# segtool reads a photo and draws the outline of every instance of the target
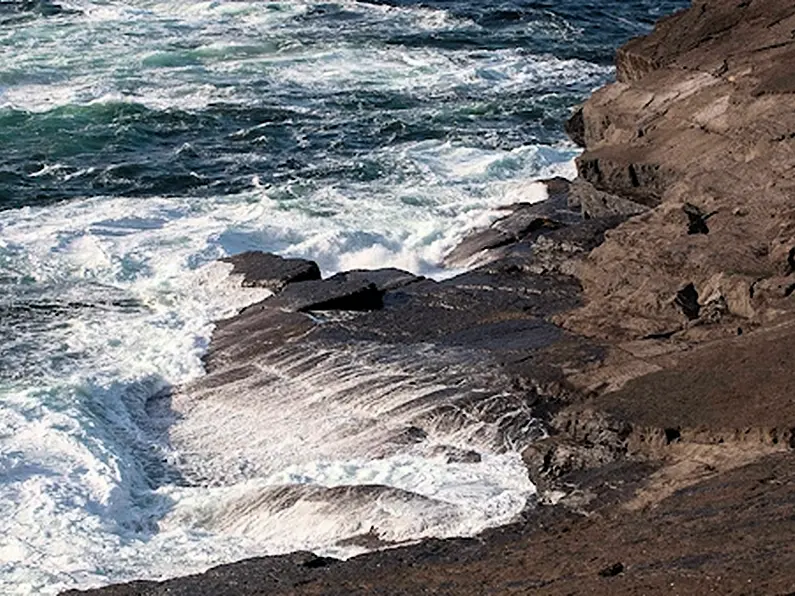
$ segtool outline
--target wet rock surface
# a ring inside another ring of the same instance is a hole
[[[288,284],[304,281],[318,280],[322,277],[317,263],[303,259],[292,259],[254,251],[250,251],[222,259],[222,261],[233,265],[232,275],[242,275],[242,286],[247,287],[261,287],[274,292],[280,291]]]
[[[356,377],[364,365],[392,370],[381,390],[410,379],[414,388],[435,387],[399,404],[387,450],[422,447],[438,430],[439,419],[451,427],[477,416],[493,449],[518,445],[539,495],[517,522],[470,539],[427,540],[419,544],[375,552],[343,562],[303,553],[243,561],[188,578],[110,586],[98,594],[504,594],[694,594],[709,593],[786,594],[795,592],[795,516],[795,374],[792,370],[795,322],[795,92],[790,71],[795,57],[795,4],[779,0],[728,3],[716,0],[696,0],[691,9],[664,19],[650,36],[631,41],[617,53],[618,82],[596,92],[566,126],[573,139],[584,147],[577,181],[549,180],[547,202],[515,205],[488,229],[472,233],[446,259],[468,272],[440,282],[393,270],[343,273],[328,279],[291,277],[283,271],[313,271],[311,265],[253,253],[243,260],[277,294],[218,325],[206,362],[209,375],[182,391],[213,399],[262,382],[285,361],[309,374],[324,366]],[[453,463],[479,462],[479,451],[447,445],[434,448]],[[350,445],[372,456],[366,428]],[[377,535],[360,538],[377,549]]]

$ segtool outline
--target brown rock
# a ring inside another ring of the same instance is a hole
[[[617,53],[619,82],[596,92],[583,106],[583,134],[587,148],[578,161],[579,174],[599,191],[654,208],[649,212],[618,227],[577,269],[586,294],[586,307],[560,319],[567,328],[603,338],[620,335],[628,339],[674,333],[681,327],[681,308],[671,298],[691,282],[702,303],[714,294],[713,280],[720,278],[728,313],[752,323],[774,320],[792,308],[787,286],[772,291],[790,248],[795,247],[795,208],[795,93],[791,93],[791,66],[795,52],[795,4],[782,0],[729,3],[712,0],[699,0],[688,10],[663,20],[652,35],[631,41]],[[711,323],[728,319],[709,309]],[[757,289],[744,296],[736,291],[741,287]]]
[[[648,210],[646,206],[621,196],[597,190],[591,183],[582,178],[578,178],[572,183],[569,193],[569,202],[570,206],[576,205],[580,207],[583,217],[589,219],[616,215],[629,216],[637,215]]]

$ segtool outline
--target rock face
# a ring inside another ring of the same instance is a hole
[[[795,4],[785,0],[761,0],[735,3],[697,0],[691,9],[663,20],[651,35],[631,41],[617,55],[618,82],[597,91],[569,126],[579,128],[586,150],[578,161],[580,175],[598,190],[653,207],[651,212],[620,227],[585,261],[577,274],[584,286],[587,306],[565,317],[564,326],[595,337],[634,338],[681,331],[693,318],[676,303],[677,292],[692,283],[700,304],[723,299],[730,328],[766,324],[790,308],[789,255],[795,245],[795,69],[795,39]],[[693,213],[709,214],[708,225],[693,224]]]
[[[302,553],[240,562],[189,578],[113,586],[99,591],[106,594],[463,594],[508,593],[694,594],[709,593],[787,594],[795,592],[793,495],[795,491],[795,352],[795,5],[789,0],[696,0],[690,9],[664,19],[651,35],[631,41],[617,52],[617,82],[596,92],[568,122],[569,135],[584,147],[577,181],[548,180],[549,200],[535,205],[517,205],[488,229],[472,233],[447,258],[448,263],[473,269],[440,283],[398,271],[349,272],[321,281],[312,266],[254,253],[238,259],[237,270],[278,293],[219,325],[206,361],[209,375],[184,390],[211,399],[244,383],[263,383],[257,371],[288,354],[310,354],[307,371],[330,358],[360,359],[364,345],[371,363],[388,363],[419,387],[429,378],[455,389],[424,394],[420,411],[453,425],[476,417],[495,441],[526,446],[522,457],[539,492],[537,505],[515,524],[486,532],[476,539],[434,541],[365,555],[343,563]],[[400,405],[406,415],[392,431],[395,446],[421,446],[433,430],[412,401]],[[478,462],[479,453],[448,445],[437,448],[453,462]]]

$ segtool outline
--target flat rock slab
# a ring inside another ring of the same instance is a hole
[[[383,297],[385,292],[423,279],[407,272],[396,269],[384,269],[371,271],[353,271],[340,273],[324,280],[304,281],[288,285],[273,301],[273,305],[293,311],[300,312],[337,310],[342,311],[367,311],[378,310],[383,307]]]
[[[321,273],[317,264],[312,261],[294,258],[285,258],[277,255],[255,251],[250,251],[222,259],[222,262],[230,263],[234,266],[232,273],[244,276],[242,284],[245,287],[262,287],[276,293],[289,284],[298,282],[321,279]]]
[[[658,360],[671,359],[676,361],[660,370],[630,381],[623,388],[595,399],[598,407],[634,424],[659,428],[693,429],[708,428],[718,431],[743,433],[752,429],[779,436],[785,441],[795,429],[795,374],[792,367],[795,360],[795,324],[790,323],[725,340],[712,342],[674,356],[665,356]]]

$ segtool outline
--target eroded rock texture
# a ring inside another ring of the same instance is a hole
[[[563,318],[565,327],[596,337],[634,338],[679,331],[690,320],[713,324],[724,319],[731,325],[759,325],[775,320],[791,307],[789,297],[795,282],[790,264],[795,246],[795,73],[795,5],[788,1],[719,2],[701,0],[690,9],[662,21],[652,35],[631,41],[617,52],[618,81],[596,92],[570,126],[578,126],[586,150],[578,161],[580,176],[599,190],[655,208],[615,230],[577,271],[585,291],[587,306]],[[677,295],[691,283],[704,310],[700,317],[691,316],[693,310],[677,302]]]

